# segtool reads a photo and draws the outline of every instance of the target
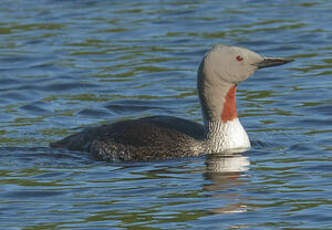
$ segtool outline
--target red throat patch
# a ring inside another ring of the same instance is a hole
[[[225,122],[230,121],[237,117],[236,104],[236,85],[233,85],[229,90],[226,95],[222,113],[221,116],[222,121]]]

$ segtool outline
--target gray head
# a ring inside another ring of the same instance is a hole
[[[251,76],[257,69],[284,64],[292,61],[291,59],[262,57],[262,56],[248,49],[234,46],[217,45],[207,52],[200,65],[198,72],[198,89],[205,122],[208,120],[213,121],[219,119],[224,107],[225,97],[230,89]]]
[[[261,68],[266,67],[284,64],[291,61],[290,59],[278,58],[270,58],[264,57],[250,50],[241,47],[220,45],[216,45],[210,50],[209,50],[204,59],[204,71],[211,73],[208,75],[219,78],[227,83],[236,84],[245,80],[254,73],[257,69]]]

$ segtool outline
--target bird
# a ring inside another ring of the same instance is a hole
[[[208,50],[200,62],[197,73],[197,88],[203,119],[203,124],[181,118],[171,116],[159,115],[129,120],[121,120],[117,122],[96,127],[90,127],[56,142],[50,143],[50,147],[87,152],[91,154],[98,160],[113,161],[140,161],[165,160],[189,157],[195,157],[207,154],[241,152],[248,150],[251,146],[249,138],[237,115],[236,104],[236,92],[238,84],[247,79],[258,69],[285,64],[294,60],[293,59],[277,57],[264,57],[253,51],[242,47],[217,44]]]

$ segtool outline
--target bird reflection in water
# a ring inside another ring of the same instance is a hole
[[[223,207],[210,210],[213,213],[225,214],[226,213],[232,213],[247,212],[247,206],[244,199],[239,196],[242,195],[238,193],[236,188],[246,183],[246,180],[241,179],[245,176],[244,172],[249,170],[250,162],[248,157],[244,156],[240,153],[230,153],[226,154],[225,153],[221,154],[212,154],[208,155],[206,162],[207,170],[205,174],[204,173],[205,178],[213,182],[213,184],[209,184],[204,186],[204,190],[209,191],[218,191],[218,193],[213,193],[212,197],[220,197]],[[229,201],[225,205],[225,200]]]

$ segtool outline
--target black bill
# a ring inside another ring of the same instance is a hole
[[[261,68],[276,66],[281,65],[294,61],[294,59],[278,58],[274,58],[264,57],[264,60],[261,62],[254,64],[255,65],[260,69]]]

